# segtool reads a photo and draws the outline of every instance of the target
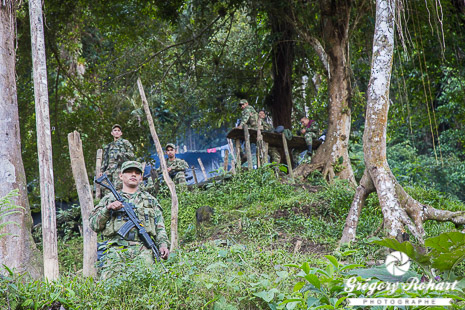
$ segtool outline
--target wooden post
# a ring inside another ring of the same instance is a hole
[[[268,160],[268,150],[269,146],[267,142],[264,142],[263,145],[264,145],[263,150],[263,164],[270,162]]]
[[[292,180],[294,180],[293,172],[292,167],[292,163],[290,157],[288,148],[287,144],[287,140],[284,134],[285,133],[282,133],[282,137],[284,152],[285,152],[286,160],[288,167],[288,172]]]
[[[158,156],[159,158],[164,179],[169,188],[171,196],[172,201],[171,214],[171,244],[170,251],[175,250],[178,246],[178,199],[174,183],[169,176],[163,150],[156,132],[153,120],[145,94],[140,78],[138,78],[137,82],[143,105],[147,118],[151,134],[156,147]]]
[[[103,150],[98,148],[96,158],[96,163],[95,176],[97,176],[98,177],[100,175],[101,165],[103,157]],[[96,184],[95,195],[95,199],[100,199],[101,197],[101,189],[99,184]]]
[[[230,170],[233,175],[237,174],[236,173],[236,164],[234,160],[231,160],[231,170]]]
[[[207,178],[208,179],[204,166],[200,158],[198,158],[198,161],[202,172],[206,182]]]
[[[40,183],[43,245],[44,271],[44,277],[50,281],[58,279],[59,273],[57,242],[56,213],[52,154],[51,135],[48,92],[46,59],[43,21],[42,0],[29,0],[29,9],[31,36],[31,45],[33,68],[34,92],[38,156]]]
[[[240,172],[242,164],[241,162],[241,158],[240,153],[241,147],[239,139],[237,139],[235,140],[236,152],[236,160],[237,172]]]
[[[261,161],[262,163],[261,157],[263,157],[262,151],[263,149],[263,138],[261,132],[262,126],[262,122],[261,118],[258,119],[257,134],[256,152],[257,162],[257,167],[261,167]]]
[[[234,151],[233,143],[231,139],[227,139],[228,144],[230,152],[230,153],[232,156],[233,161],[236,161],[236,155]]]
[[[97,261],[97,234],[90,227],[89,218],[90,214],[94,207],[91,188],[89,182],[85,164],[84,157],[80,135],[77,131],[68,134],[68,142],[73,176],[75,181],[78,194],[82,217],[82,221],[83,227],[82,231],[83,237],[83,275],[86,277],[97,277],[97,270],[95,265]]]
[[[195,183],[196,184],[198,184],[198,182],[195,170],[195,166],[193,165],[191,168],[193,176]]]
[[[224,153],[224,168],[225,174],[228,170],[229,156],[229,150],[226,149]]]
[[[247,125],[244,125],[243,128],[244,129],[245,145],[247,159],[248,165],[248,169],[249,171],[253,170],[253,162],[252,158],[250,142],[250,138],[249,134],[248,127]]]

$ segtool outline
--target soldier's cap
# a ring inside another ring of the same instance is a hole
[[[239,106],[243,106],[241,105],[245,104],[249,102],[245,99],[241,99],[239,103]]]
[[[124,173],[124,171],[130,168],[135,168],[139,170],[142,174],[142,164],[136,161],[127,161],[123,163],[121,167],[121,173]]]
[[[119,129],[122,130],[122,126],[118,124],[114,124],[112,127],[112,130],[117,127],[121,128]]]
[[[165,150],[169,149],[167,148],[169,147],[173,148],[175,151],[176,148],[174,144],[173,143],[169,143],[165,146]]]

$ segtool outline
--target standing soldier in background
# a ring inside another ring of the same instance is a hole
[[[243,125],[248,125],[249,129],[257,129],[258,121],[258,115],[256,111],[253,107],[249,105],[248,101],[244,99],[241,99],[239,103],[239,107],[240,106],[242,110],[242,114],[240,123],[238,127],[236,128],[242,129]]]
[[[103,155],[103,160],[101,169],[100,174],[106,173],[110,180],[114,185],[116,189],[122,189],[122,184],[119,178],[119,174],[122,163],[134,159],[134,150],[132,144],[128,141],[120,137],[123,135],[122,128],[118,123],[112,126],[111,136],[115,139],[110,143],[104,146]]]
[[[266,121],[266,114],[264,110],[260,110],[258,114],[259,118],[261,119],[262,123],[263,130],[268,132],[272,132],[274,129],[272,125]],[[271,161],[279,164],[281,160],[281,156],[278,149],[275,147],[269,147],[268,150],[268,155],[270,155]]]
[[[303,129],[301,129],[300,134],[304,135],[305,141],[307,145],[307,154],[311,159],[312,153],[312,147],[313,139],[317,139],[319,131],[317,122],[316,121],[308,119],[307,117],[302,117],[301,119],[301,123],[303,127]]]
[[[189,167],[188,163],[184,160],[175,157],[176,151],[175,145],[171,143],[168,143],[165,148],[166,154],[168,156],[168,160],[166,161],[167,167],[168,172],[171,178],[176,185],[187,186],[187,180],[186,182],[185,172]]]
[[[101,232],[103,236],[107,241],[105,255],[102,260],[103,270],[101,277],[105,279],[122,270],[130,260],[140,259],[142,263],[151,265],[155,261],[151,250],[144,245],[135,227],[130,230],[124,238],[117,234],[118,231],[128,220],[126,213],[122,211],[122,203],[116,200],[112,192],[105,195],[91,213],[89,219],[91,229],[97,232]],[[139,162],[133,161],[128,161],[123,163],[118,177],[122,182],[122,190],[118,191],[125,201],[134,205],[134,211],[146,230],[157,246],[163,259],[167,259],[169,254],[168,245],[169,241],[166,232],[161,208],[156,198],[145,192],[140,190],[139,185],[142,180],[142,166]]]

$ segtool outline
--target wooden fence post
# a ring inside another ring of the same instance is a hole
[[[195,166],[193,165],[191,168],[193,176],[195,183],[196,184],[198,184],[198,181],[195,170]]]
[[[171,214],[171,244],[170,251],[175,250],[178,246],[178,199],[174,183],[169,176],[163,150],[156,132],[153,120],[145,94],[140,78],[138,78],[137,83],[143,104],[144,110],[146,114],[151,134],[154,141],[156,147],[162,170],[164,179],[169,188],[171,196],[172,201]]]
[[[288,172],[292,180],[294,180],[292,165],[287,144],[287,140],[284,133],[282,133],[282,137],[284,152],[285,152],[286,160],[288,167]]]
[[[229,150],[226,149],[224,153],[224,172],[226,173],[228,171],[229,157]]]
[[[202,172],[206,182],[207,179],[208,181],[208,179],[203,163],[199,157],[198,160],[198,161]]]
[[[247,124],[243,126],[244,132],[245,144],[247,160],[248,164],[248,169],[249,171],[253,170],[253,162],[252,158],[250,141],[250,137]]]
[[[91,277],[95,278],[97,274],[96,264],[97,260],[97,234],[90,227],[89,216],[94,207],[92,193],[87,174],[82,146],[82,142],[80,138],[80,134],[76,131],[68,134],[68,142],[73,176],[75,181],[78,194],[82,218],[82,223],[83,227],[82,231],[83,237],[83,275],[86,277]]]
[[[237,139],[235,140],[236,154],[236,172],[240,173],[241,167],[242,166],[240,153],[241,147],[239,139]]]

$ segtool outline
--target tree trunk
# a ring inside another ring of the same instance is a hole
[[[267,99],[267,104],[271,110],[274,127],[281,125],[288,129],[292,129],[291,115],[293,106],[292,95],[292,72],[294,56],[294,29],[293,24],[283,17],[280,12],[273,11],[269,13],[271,24],[271,37],[275,38],[272,50],[272,67],[273,85],[270,94]],[[287,2],[279,5],[287,8],[291,5]]]
[[[97,261],[97,234],[89,227],[89,217],[91,212],[94,208],[92,193],[87,174],[80,135],[77,131],[68,134],[68,139],[70,156],[73,176],[75,181],[79,199],[83,224],[83,275],[86,277],[91,277],[95,278],[97,275],[97,270],[95,265]]]
[[[18,190],[19,195],[13,199],[13,204],[23,207],[19,213],[11,214],[0,219],[0,224],[7,222],[14,222],[19,225],[6,225],[0,232],[10,234],[0,238],[0,266],[4,265],[20,273],[27,273],[32,277],[37,279],[43,275],[41,256],[35,245],[31,234],[32,220],[27,195],[26,178],[21,153],[21,145],[15,74],[15,18],[16,6],[14,1],[8,0],[0,5],[0,136],[0,178],[1,182],[0,191],[0,197],[3,197],[13,190]],[[6,273],[6,269],[0,268],[1,271]]]
[[[39,164],[41,203],[43,242],[44,266],[44,276],[49,280],[57,280],[59,273],[58,264],[57,241],[56,218],[54,186],[53,169],[51,137],[48,94],[46,61],[42,9],[42,4],[40,0],[29,0],[29,8],[31,32],[31,45],[33,65],[34,89],[37,139]]]
[[[368,95],[365,128],[363,139],[364,147],[364,156],[366,168],[361,184],[358,188],[347,219],[341,242],[346,243],[354,240],[359,215],[364,203],[364,199],[372,189],[377,192],[384,220],[384,231],[388,237],[400,239],[403,230],[407,229],[422,244],[424,233],[423,223],[427,220],[450,221],[457,225],[465,224],[465,212],[452,212],[445,210],[438,210],[426,205],[422,205],[407,194],[391,172],[386,157],[386,134],[389,106],[389,90],[393,58],[394,42],[395,10],[396,0],[377,0],[376,9],[376,18],[370,80],[367,91]]]
[[[329,120],[325,143],[322,144],[312,159],[312,163],[318,164],[324,161],[323,175],[330,180],[336,175],[343,179],[349,180],[354,186],[356,183],[348,152],[348,147],[351,125],[351,117],[350,100],[351,90],[349,68],[348,46],[349,40],[348,35],[351,4],[351,0],[341,0],[337,1],[325,0],[320,1],[321,11],[321,18],[323,39],[325,44],[329,70],[328,74],[329,80],[328,88],[329,96]],[[340,158],[342,158],[342,165],[338,163],[338,170],[334,169],[335,164],[340,162]]]
[[[164,179],[170,191],[172,201],[171,216],[171,244],[170,251],[175,250],[178,246],[178,199],[174,183],[169,176],[163,150],[156,132],[153,120],[148,104],[142,84],[140,78],[138,78],[137,82],[143,105],[147,118],[151,134],[155,144],[160,162],[161,167]]]

